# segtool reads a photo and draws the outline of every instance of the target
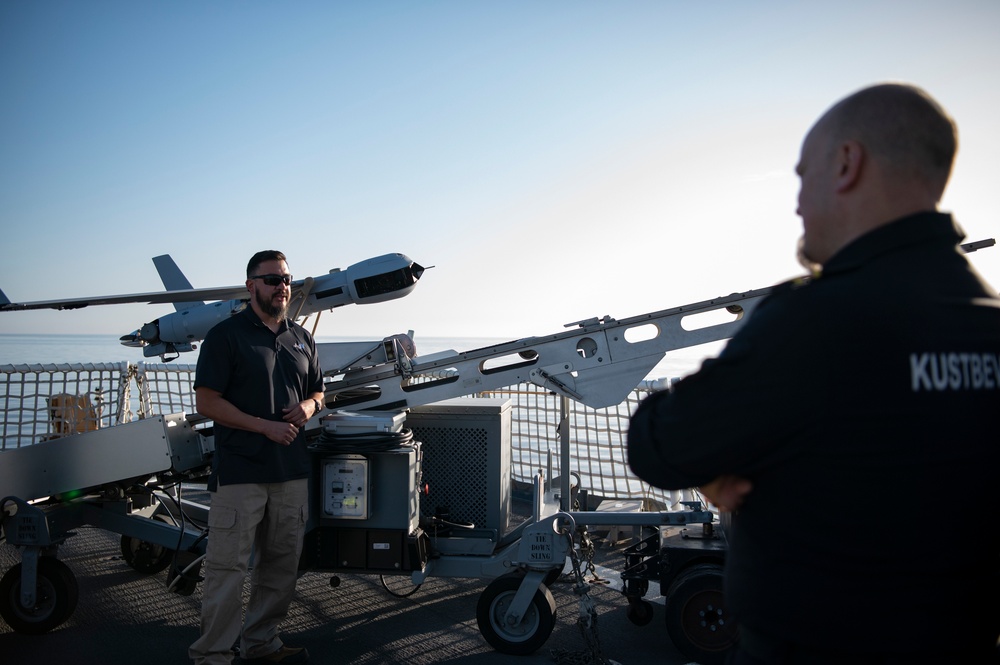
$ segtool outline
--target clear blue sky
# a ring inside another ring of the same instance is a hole
[[[420,336],[520,337],[558,332],[566,322],[607,314],[621,318],[771,284],[801,273],[792,255],[800,232],[793,169],[805,130],[832,102],[869,83],[902,79],[925,87],[958,119],[961,148],[943,208],[954,212],[972,240],[1000,236],[1000,3],[990,0],[805,3],[801,2],[561,1],[448,2],[8,1],[0,4],[0,220],[3,230],[0,286],[14,302],[160,290],[151,256],[169,252],[197,287],[241,283],[247,258],[260,248],[282,249],[295,276],[315,275],[387,252],[399,252],[432,266],[412,296],[380,305],[344,308],[322,315],[320,334],[380,337],[412,328]],[[130,304],[73,311],[0,313],[0,332],[127,333],[172,308]],[[971,255],[979,270],[1000,289],[1000,247]]]

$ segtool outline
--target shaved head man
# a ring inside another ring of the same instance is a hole
[[[632,416],[628,440],[629,465],[638,476],[665,490],[698,487],[705,499],[733,517],[724,530],[729,542],[725,565],[725,626],[739,625],[739,641],[729,656],[731,665],[900,665],[997,663],[1000,608],[994,601],[1000,591],[1000,493],[995,488],[1000,455],[1000,303],[996,289],[981,278],[958,247],[965,235],[949,214],[937,211],[957,150],[956,124],[929,94],[911,85],[881,84],[855,92],[827,110],[806,134],[796,170],[802,182],[797,205],[804,226],[798,254],[812,275],[776,286],[719,355],[670,389],[647,397]]]
[[[806,136],[796,170],[801,179],[798,212],[803,221],[802,254],[811,263],[822,264],[848,243],[877,227],[913,213],[936,209],[949,178],[957,147],[957,131],[954,123],[937,102],[919,88],[896,84],[885,84],[864,89],[836,104],[819,119]]]

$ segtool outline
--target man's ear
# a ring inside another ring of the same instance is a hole
[[[859,181],[862,171],[865,166],[866,155],[863,145],[857,141],[852,140],[843,142],[838,148],[836,154],[837,163],[836,192],[842,193],[852,189]]]

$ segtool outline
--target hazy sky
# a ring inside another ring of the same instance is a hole
[[[322,314],[319,334],[381,337],[412,328],[420,336],[522,337],[560,332],[564,323],[606,314],[621,318],[765,286],[801,273],[793,254],[801,226],[794,210],[798,184],[793,172],[803,134],[834,101],[874,81],[904,80],[926,87],[956,118],[960,129],[960,156],[942,208],[954,212],[972,240],[1000,236],[1000,3],[990,0],[807,3],[714,1],[186,2],[8,0],[0,4],[0,219],[4,249],[0,285],[13,302],[161,290],[151,257],[169,252],[196,287],[241,284],[248,257],[260,248],[284,250],[296,277],[321,274],[384,253],[401,252],[431,269],[409,297],[380,305],[347,307]],[[126,333],[172,309],[168,306],[130,305],[0,314],[0,332]],[[982,274],[1000,289],[1000,247],[970,256]]]

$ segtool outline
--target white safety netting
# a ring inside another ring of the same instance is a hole
[[[0,365],[0,400],[5,412],[0,428],[0,451],[32,445],[54,437],[94,430],[160,414],[195,413],[193,383],[196,365],[121,362],[110,364],[32,365]],[[614,407],[594,409],[568,399],[570,474],[579,475],[574,484],[599,497],[621,499],[647,499],[656,505],[672,507],[685,497],[681,494],[654,489],[631,474],[627,464],[626,437],[630,415],[655,386],[645,381]],[[540,469],[553,465],[555,477],[560,475],[562,437],[559,429],[563,398],[531,383],[468,396],[509,398],[511,402],[511,476],[514,481],[528,483]]]

